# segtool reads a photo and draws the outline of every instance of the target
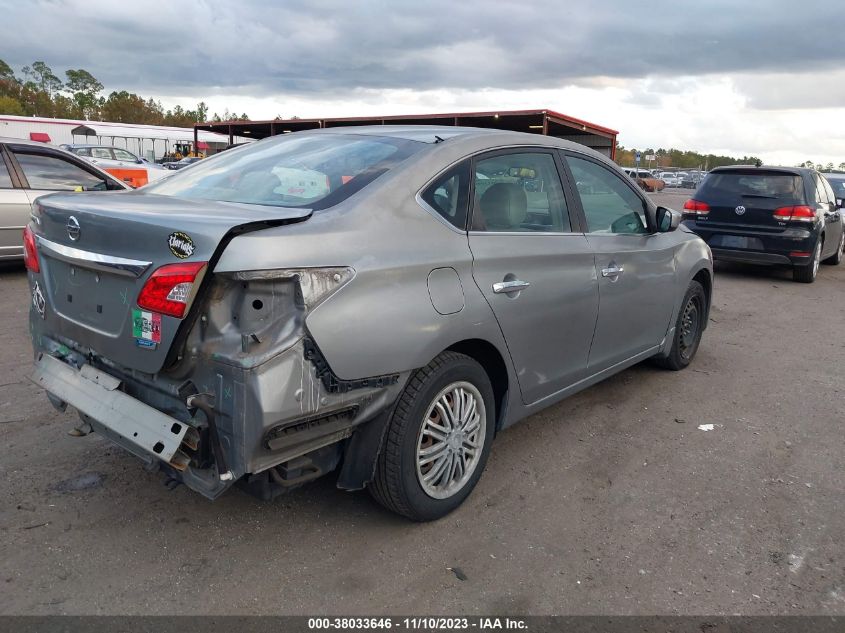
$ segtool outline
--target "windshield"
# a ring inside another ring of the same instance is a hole
[[[190,169],[146,187],[146,192],[185,198],[292,207],[324,208],[336,204],[354,193],[399,162],[424,147],[423,143],[393,138],[357,135],[294,134],[247,145],[201,161]]]

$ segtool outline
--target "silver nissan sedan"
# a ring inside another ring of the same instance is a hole
[[[139,191],[38,197],[24,238],[31,297],[30,324],[35,356],[34,378],[60,411],[70,405],[80,413],[79,432],[95,431],[208,498],[215,498],[235,483],[266,499],[337,469],[341,489],[368,489],[382,505],[415,521],[437,519],[460,505],[480,479],[496,432],[646,358],[677,371],[692,362],[708,320],[713,275],[710,250],[702,240],[679,225],[679,213],[653,204],[609,159],[582,146],[551,137],[485,129],[425,126],[324,129],[278,136],[226,152]]]

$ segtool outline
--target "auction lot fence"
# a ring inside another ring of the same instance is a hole
[[[845,629],[845,616],[550,616],[476,616],[161,616],[0,616],[0,633],[39,633],[50,632],[73,633],[186,633],[194,631],[209,633],[306,633],[331,630],[354,631],[527,631],[542,633],[794,633],[842,633]]]

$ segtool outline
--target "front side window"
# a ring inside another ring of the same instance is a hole
[[[145,192],[187,198],[289,207],[325,208],[342,201],[409,156],[424,147],[424,143],[395,138],[360,135],[294,133],[261,141],[230,150],[201,161],[196,165],[146,187]]]
[[[574,178],[587,222],[587,231],[591,233],[636,234],[644,234],[648,232],[642,199],[614,172],[594,162],[567,155],[566,160]]]
[[[441,216],[451,224],[464,231],[466,226],[470,172],[469,162],[465,161],[446,172],[427,188],[421,195],[422,199]]]
[[[106,190],[108,186],[105,180],[83,169],[65,158],[37,153],[13,152],[28,182],[31,189],[40,190],[66,191],[83,190]]]
[[[478,160],[475,165],[473,176],[475,190],[471,230],[493,232],[571,232],[570,219],[554,157],[551,153],[534,152],[504,154]]]

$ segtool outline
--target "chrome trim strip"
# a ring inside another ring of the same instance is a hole
[[[153,263],[96,253],[56,243],[40,236],[36,236],[38,244],[47,255],[74,265],[86,268],[119,275],[137,278],[144,274]]]

